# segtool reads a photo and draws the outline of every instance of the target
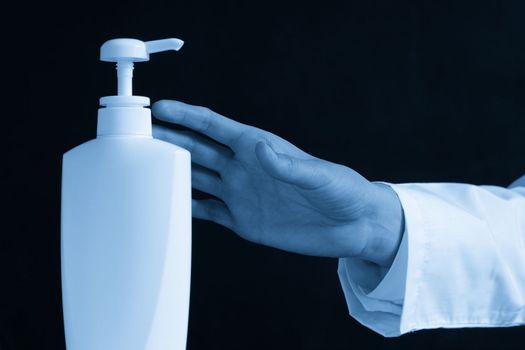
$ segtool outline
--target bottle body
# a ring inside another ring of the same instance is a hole
[[[66,153],[63,160],[61,234],[62,284],[64,318],[67,350],[109,349],[116,350],[138,350],[185,349],[186,343],[189,305],[191,258],[191,162],[189,152],[176,146],[145,136],[103,136],[81,145]]]

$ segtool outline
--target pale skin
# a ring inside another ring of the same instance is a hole
[[[370,182],[351,168],[317,158],[301,150],[279,136],[258,128],[243,124],[214,112],[207,108],[170,100],[162,100],[152,106],[153,115],[158,119],[186,127],[192,131],[182,131],[156,125],[152,128],[154,137],[180,146],[190,151],[192,159],[192,187],[209,194],[215,199],[193,199],[192,208],[194,218],[208,220],[227,227],[243,238],[253,242],[295,253],[326,257],[356,257],[384,266],[390,266],[397,251],[403,230],[403,213],[398,197],[388,185]],[[200,135],[207,135],[212,141]]]

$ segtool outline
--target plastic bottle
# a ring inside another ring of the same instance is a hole
[[[169,50],[179,50],[183,43],[179,38],[144,42],[132,39],[117,39],[106,42],[101,48],[101,61],[117,62],[118,82],[118,96],[101,97],[98,113],[97,137],[65,153],[63,159],[61,231],[61,255],[63,306],[67,350],[139,350],[184,349],[186,345],[190,288],[191,250],[191,165],[189,152],[177,146],[152,138],[149,98],[132,95],[133,62],[147,61],[151,53]]]

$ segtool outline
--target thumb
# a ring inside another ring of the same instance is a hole
[[[315,189],[329,182],[324,168],[318,159],[311,159],[305,160],[296,158],[282,153],[277,153],[268,143],[260,141],[256,144],[255,151],[258,159],[264,171],[274,178],[281,181],[307,189]]]

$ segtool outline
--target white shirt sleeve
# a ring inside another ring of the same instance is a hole
[[[385,336],[390,337],[417,330],[433,328],[484,327],[511,326],[525,324],[525,186],[509,189],[493,186],[480,186],[452,183],[416,183],[412,184],[389,185],[398,193],[405,216],[405,229],[399,250],[390,269],[386,271],[371,263],[353,258],[340,258],[338,273],[351,315],[364,325]]]

